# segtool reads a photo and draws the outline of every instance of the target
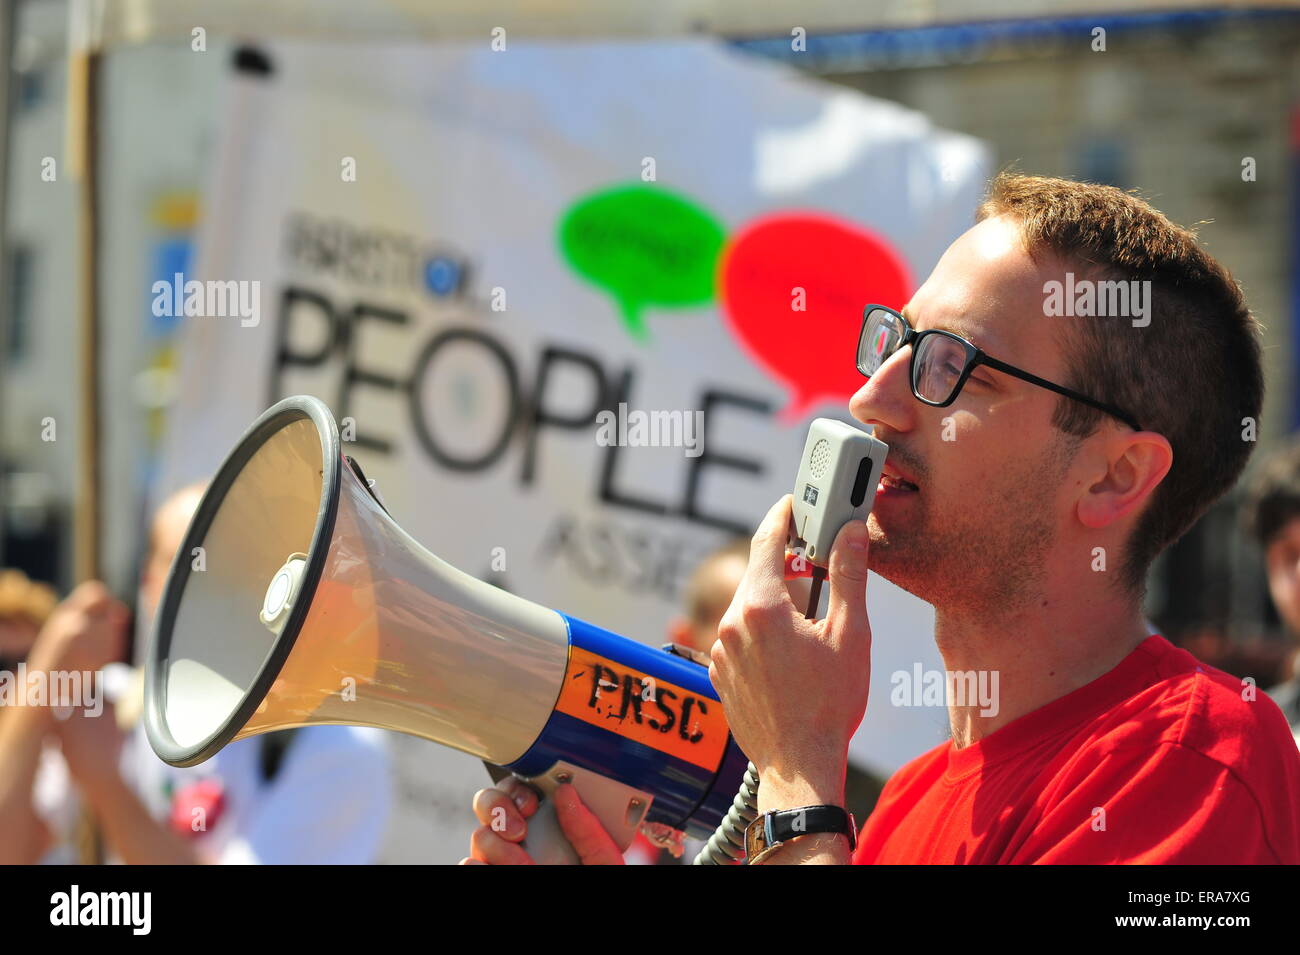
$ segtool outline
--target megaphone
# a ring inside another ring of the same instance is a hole
[[[280,401],[261,415],[228,456],[205,492],[174,561],[157,612],[146,668],[145,727],[154,752],[172,766],[202,763],[233,740],[311,724],[349,724],[395,730],[447,745],[528,779],[545,794],[569,781],[621,847],[627,849],[639,828],[665,840],[678,832],[704,839],[737,812],[748,762],[729,732],[721,704],[701,661],[643,644],[511,594],[462,572],[423,548],[391,518],[354,460],[342,453],[335,419],[321,400],[301,395]],[[540,862],[576,862],[546,799],[530,822],[526,849]],[[727,850],[742,844],[745,818],[734,819],[720,838]]]

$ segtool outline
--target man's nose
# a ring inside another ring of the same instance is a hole
[[[910,367],[911,345],[896,351],[866,382],[852,397],[849,404],[850,411],[856,419],[869,426],[882,425],[890,432],[902,432],[912,429],[919,403],[912,394],[910,383]]]

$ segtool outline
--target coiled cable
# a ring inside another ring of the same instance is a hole
[[[759,780],[756,768],[750,761],[736,796],[730,809],[706,844],[693,861],[692,865],[723,865],[737,862],[745,855],[745,831],[758,815],[757,796]]]

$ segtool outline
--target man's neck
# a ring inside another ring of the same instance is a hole
[[[1126,599],[1106,590],[1061,587],[1053,594],[1041,594],[1009,610],[949,611],[936,607],[935,639],[949,674],[961,674],[948,709],[955,748],[960,749],[987,736],[1015,720],[1087,684],[1111,670],[1149,636],[1136,600]],[[983,691],[978,702],[967,693],[964,698],[959,688],[977,686],[993,690],[992,705]]]

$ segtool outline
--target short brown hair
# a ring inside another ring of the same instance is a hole
[[[1194,232],[1174,224],[1140,197],[1114,187],[1003,171],[994,179],[976,220],[1006,214],[1018,220],[1028,254],[1054,253],[1094,279],[1150,281],[1149,326],[1134,327],[1113,317],[1062,323],[1069,387],[1134,415],[1143,428],[1165,435],[1173,450],[1173,464],[1139,517],[1124,554],[1120,577],[1129,591],[1140,592],[1151,561],[1179,537],[1238,479],[1256,442],[1246,439],[1242,429],[1256,430],[1264,392],[1258,327],[1233,276],[1201,247]],[[1079,441],[1094,433],[1106,415],[1080,402],[1060,398],[1052,423]]]

